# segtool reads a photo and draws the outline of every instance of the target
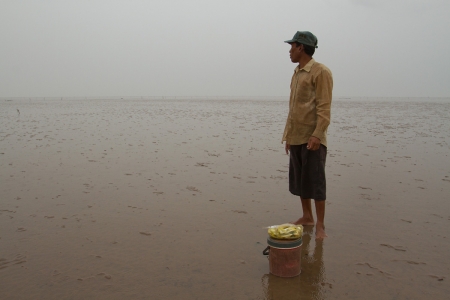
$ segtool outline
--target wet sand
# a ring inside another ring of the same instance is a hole
[[[280,142],[287,111],[287,101],[177,100],[2,100],[0,104],[0,299],[446,299],[450,293],[450,264],[448,253],[450,246],[450,100],[421,99],[394,101],[338,99],[333,102],[327,162],[328,198],[326,212],[327,240],[315,242],[313,228],[305,228],[301,276],[285,280],[269,274],[269,264],[262,252],[266,246],[266,226],[283,223],[298,218],[301,210],[300,201],[287,191],[288,159]]]

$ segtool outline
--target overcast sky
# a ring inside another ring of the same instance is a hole
[[[329,67],[334,75],[334,96],[380,96],[450,97],[450,0],[277,0],[229,0],[225,1],[203,0],[66,0],[0,0],[0,97],[29,96],[261,96],[288,96],[290,80],[295,66],[289,59],[289,46],[282,41],[292,38],[297,30],[309,30],[318,37],[318,48],[313,58]]]

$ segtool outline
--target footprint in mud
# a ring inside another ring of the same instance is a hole
[[[366,189],[373,190],[369,187],[367,187],[357,186],[362,189]]]
[[[195,167],[196,166],[205,167],[208,167],[208,163],[196,163]]]
[[[444,276],[440,276],[431,274],[427,275],[432,278],[434,278],[438,280],[439,281],[443,281],[445,277]]]
[[[199,192],[201,191],[196,188],[197,187],[191,186],[187,186],[186,189],[190,191]]]
[[[380,244],[380,246],[388,247],[389,248],[393,249],[397,251],[407,251],[401,246],[394,246],[387,244]]]
[[[18,232],[22,232],[26,231],[26,229],[21,227],[16,230]]]
[[[409,260],[393,260],[391,261],[397,262],[401,262],[401,261],[405,262],[409,264],[418,265],[426,265],[426,263],[422,262],[413,261]]]
[[[271,179],[280,180],[284,180],[289,178],[285,176],[279,176],[281,175],[276,176],[272,175],[270,177]]]
[[[366,262],[367,263],[362,263],[362,262],[360,263],[356,263],[356,265],[365,265],[367,266],[371,269],[377,270],[378,272],[387,277],[391,277],[393,275],[389,273],[378,268],[373,266],[370,264]],[[370,276],[375,275],[372,273],[367,273],[366,275]],[[356,272],[360,274],[362,273]]]
[[[26,257],[26,256],[19,254],[16,255],[16,256],[11,259],[1,258],[0,259],[0,269],[3,269],[13,265],[16,265],[21,264],[27,262]]]
[[[232,210],[232,212],[239,213],[247,214],[247,211],[239,210]]]
[[[102,272],[97,274],[99,276],[104,276],[104,278],[109,279],[113,278],[111,277],[112,276],[105,273]]]
[[[143,235],[149,236],[152,234],[148,232],[138,232]]]
[[[443,218],[443,217],[437,214],[431,214],[434,216],[441,218]]]

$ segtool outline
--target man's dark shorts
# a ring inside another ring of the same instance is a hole
[[[289,191],[293,194],[299,196],[303,199],[326,200],[326,190],[325,167],[327,148],[321,144],[318,150],[312,151],[307,149],[307,144],[303,144],[301,145],[291,145],[290,148],[289,183]]]

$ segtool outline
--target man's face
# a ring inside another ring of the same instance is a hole
[[[297,46],[296,43],[291,43],[291,48],[289,52],[290,54],[290,58],[293,63],[298,63],[300,62],[301,54],[303,49],[303,45],[301,45]]]

